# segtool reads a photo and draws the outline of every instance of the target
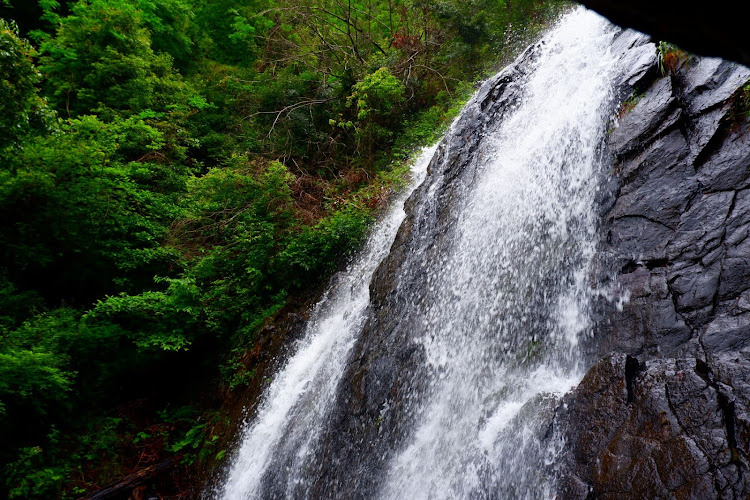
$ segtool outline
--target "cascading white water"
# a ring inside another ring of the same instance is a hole
[[[321,301],[316,305],[302,338],[294,353],[279,371],[265,394],[254,419],[246,424],[241,443],[225,483],[215,494],[218,498],[235,499],[255,498],[260,496],[261,483],[274,454],[279,454],[283,448],[297,459],[288,472],[290,486],[295,483],[317,437],[343,371],[346,360],[366,318],[365,312],[369,301],[369,283],[376,268],[387,254],[404,217],[404,202],[425,177],[427,166],[438,145],[423,149],[414,163],[408,188],[402,191],[386,214],[379,220],[360,253],[346,270],[338,275]]]
[[[583,376],[576,347],[580,337],[591,331],[588,309],[591,293],[586,279],[597,241],[595,207],[600,150],[610,112],[611,86],[609,78],[615,59],[608,51],[614,34],[611,26],[599,16],[581,9],[567,16],[545,40],[515,110],[482,142],[475,180],[457,219],[453,247],[426,271],[425,286],[429,290],[422,315],[424,334],[418,339],[427,354],[428,389],[408,403],[420,417],[407,446],[391,460],[381,498],[541,498],[551,494],[551,485],[541,470],[549,450],[539,449],[533,430],[550,411],[555,397],[569,390]],[[527,405],[522,418],[515,418]]]
[[[420,279],[419,289],[400,292],[418,329],[413,341],[424,354],[418,385],[411,388],[407,382],[395,402],[412,423],[379,458],[382,475],[364,495],[383,498],[542,498],[555,494],[549,466],[554,457],[554,440],[539,441],[558,396],[577,383],[585,367],[579,366],[578,341],[592,330],[587,309],[592,292],[587,277],[597,242],[595,208],[600,149],[610,113],[613,27],[593,13],[580,8],[565,17],[540,46],[516,104],[480,143],[475,175],[454,206],[455,223],[446,250],[423,262],[406,255],[402,266]],[[403,204],[408,192],[403,194],[372,234],[361,255],[335,283],[314,312],[302,341],[272,382],[254,418],[246,425],[241,444],[224,484],[213,495],[228,499],[311,496],[306,475],[309,464],[327,458],[318,454],[319,442],[334,404],[343,405],[342,378],[353,347],[368,318],[369,283],[377,266],[386,256],[404,217]],[[439,163],[432,168],[429,188],[419,192],[428,198],[452,180]],[[416,162],[412,190],[424,177],[424,171],[433,154],[433,147]],[[424,234],[412,254],[430,246],[435,234]],[[479,102],[471,101],[463,113],[481,114]],[[378,439],[389,440],[388,429],[379,429]],[[381,420],[392,408],[387,400],[381,410]],[[357,463],[356,469],[367,469],[368,463]],[[273,495],[265,486],[273,482]]]

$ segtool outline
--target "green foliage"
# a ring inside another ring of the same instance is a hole
[[[275,302],[281,288],[272,272],[272,258],[289,233],[292,223],[290,184],[293,177],[280,163],[274,162],[265,167],[255,167],[239,157],[234,157],[224,169],[215,169],[191,183],[186,203],[191,208],[186,219],[180,223],[181,240],[191,243],[193,250],[204,255],[195,260],[188,274],[202,290],[201,300],[204,305],[203,312],[207,327],[218,332],[225,332],[237,328],[242,332],[257,327],[257,316]]]
[[[31,290],[24,291],[20,290],[9,280],[5,274],[0,274],[0,331],[7,329],[13,329],[17,327],[30,316],[39,312],[43,309],[44,303],[40,296],[35,291]]]
[[[160,245],[169,224],[181,212],[175,204],[176,195],[184,190],[188,170],[179,164],[150,163],[142,160],[154,154],[165,154],[167,137],[157,129],[135,117],[107,124],[90,115],[66,123],[59,133],[29,141],[7,170],[0,171],[0,254],[3,262],[13,262],[14,266],[8,270],[10,278],[30,283],[49,296],[90,297],[92,292],[114,291],[111,284],[118,282],[127,289],[152,278],[154,266],[164,265],[173,259],[171,252]],[[48,281],[51,276],[65,284],[64,291],[36,281]]]
[[[355,248],[365,235],[372,218],[372,212],[365,207],[359,206],[350,206],[334,213],[314,226],[303,230],[279,255],[279,264],[289,282],[298,287],[322,274],[328,274],[334,270],[339,257]]]
[[[16,328],[3,330],[0,340],[0,357],[3,361],[0,371],[2,378],[0,382],[0,400],[5,408],[7,418],[14,420],[32,418],[39,423],[54,409],[58,416],[66,411],[72,399],[70,392],[75,382],[86,387],[89,396],[94,397],[105,378],[114,375],[119,360],[98,359],[98,355],[114,354],[120,346],[123,333],[118,330],[82,324],[80,320],[80,312],[69,308],[60,308],[33,316]]]
[[[225,381],[230,391],[239,387],[248,386],[255,376],[255,370],[247,368],[241,358],[245,351],[244,349],[235,349],[235,351],[228,361],[224,363],[220,366],[220,370],[222,377]],[[272,317],[275,311],[269,311],[269,317]]]
[[[728,119],[728,124],[733,128],[745,126],[747,121],[750,120],[750,81],[737,90],[732,100],[732,104],[729,110]]]
[[[31,498],[58,498],[62,484],[67,478],[67,471],[65,467],[45,467],[45,461],[44,450],[38,446],[22,448],[16,461],[8,464],[7,481],[9,487],[8,498],[26,499]]]
[[[404,100],[405,86],[386,68],[381,68],[369,75],[354,86],[352,95],[347,100],[347,105],[351,105],[356,102],[358,120],[364,121],[375,117],[384,117],[394,113]]]
[[[198,300],[199,290],[191,279],[172,279],[167,278],[156,280],[169,283],[166,291],[147,291],[137,295],[122,294],[99,301],[96,305],[84,318],[89,322],[102,321],[117,325],[128,333],[128,337],[141,349],[158,349],[166,351],[176,351],[187,349],[192,342],[192,328],[197,324],[200,311]]]
[[[228,0],[204,0],[198,5],[197,21],[210,38],[209,52],[213,59],[226,63],[249,65],[255,62],[263,48],[264,40],[268,30],[274,26],[274,22],[260,13],[273,7],[273,2],[265,0],[246,0],[239,2]]]
[[[216,458],[220,460],[226,451],[218,449],[219,437],[211,431],[221,417],[219,413],[213,411],[203,415],[195,408],[191,406],[183,406],[172,409],[167,409],[159,413],[161,420],[176,430],[167,436],[167,446],[170,451],[181,457],[181,464],[193,464],[197,462],[203,462]]]
[[[199,48],[207,43],[195,23],[196,19],[193,2],[186,0],[137,0],[136,4],[142,15],[142,24],[150,31],[151,47],[155,53],[169,54],[178,68],[188,68],[194,56],[194,49]]]
[[[166,53],[155,53],[151,46],[151,29],[159,29],[158,16],[154,15],[155,4],[149,4],[153,8],[145,13],[132,2],[121,0],[81,0],[70,6],[71,14],[61,19],[55,36],[46,39],[41,45],[40,69],[47,77],[47,93],[57,110],[63,115],[74,116],[92,112],[102,113],[107,116],[114,112],[126,116],[132,112],[147,109],[163,111],[171,104],[185,100],[190,92],[172,67],[172,58]],[[162,32],[155,32],[164,36],[166,45],[178,45],[175,36],[169,37]],[[144,14],[150,14],[151,27],[144,20]],[[171,2],[164,5],[175,7]]]
[[[41,79],[41,75],[35,67],[32,60],[36,53],[29,43],[18,36],[18,30],[14,23],[0,19],[0,160],[3,156],[4,150],[12,146],[18,147],[20,139],[34,129],[43,129],[51,124],[53,117],[46,104],[38,95],[37,86]]]
[[[404,131],[395,141],[393,152],[394,159],[407,159],[418,147],[433,144],[442,136],[474,92],[474,87],[468,83],[464,83],[457,88],[454,94],[450,96],[444,92],[439,92],[435,99],[436,103],[432,106],[420,112],[408,119],[404,127]]]
[[[285,308],[318,287],[358,248],[378,210],[404,181],[405,161],[417,147],[436,141],[473,89],[473,84],[539,28],[556,4],[541,0],[446,0],[432,3],[422,0],[241,0],[39,0],[38,5],[10,0],[2,12],[19,13],[18,24],[39,45],[37,53],[12,22],[0,21],[0,413],[0,493],[15,498],[77,498],[138,468],[179,456],[187,472],[214,463],[226,454],[216,429],[231,424],[212,408],[226,392],[257,381],[258,332]]]
[[[359,153],[364,156],[371,157],[375,151],[379,141],[390,139],[393,135],[394,129],[398,127],[400,115],[399,111],[405,101],[405,86],[386,68],[381,68],[366,77],[352,87],[352,93],[347,99],[347,107],[356,104],[356,115],[358,123],[357,131],[359,146]]]
[[[66,435],[54,426],[46,436],[39,440],[40,444],[19,449],[13,460],[8,465],[5,478],[8,489],[8,498],[28,499],[33,498],[60,498],[65,500],[79,498],[86,492],[86,488],[76,484],[85,473],[81,466],[81,462],[97,460],[109,460],[111,465],[117,464],[117,451],[121,444],[119,434],[123,432],[121,419],[109,417],[96,417],[85,426],[86,432],[78,436]],[[118,467],[109,466],[104,478],[113,478]],[[66,454],[62,451],[65,447],[71,450]]]
[[[187,194],[182,202],[186,207],[186,217],[172,227],[172,237],[182,242],[184,251],[194,255],[180,278],[158,278],[156,282],[167,286],[161,290],[149,290],[133,295],[124,293],[101,300],[84,318],[87,325],[115,328],[141,349],[176,351],[188,349],[200,335],[212,334],[223,339],[233,339],[234,346],[246,346],[253,340],[255,332],[285,303],[289,291],[306,285],[322,274],[332,272],[340,258],[359,244],[371,220],[371,210],[365,207],[351,207],[338,211],[311,227],[301,226],[294,216],[291,186],[295,178],[281,163],[254,164],[239,156],[231,159],[224,168],[211,170],[205,175],[190,182]],[[248,373],[236,364],[237,370],[227,372],[228,384],[232,386],[247,382]]]
[[[659,68],[663,77],[671,74],[675,74],[683,65],[689,63],[690,55],[673,44],[664,41],[660,41],[657,50]]]
[[[32,406],[37,413],[44,413],[51,402],[58,402],[66,400],[66,392],[70,390],[73,377],[72,373],[63,371],[60,367],[64,362],[57,353],[11,348],[0,354],[0,397],[3,401],[3,408],[7,408],[10,404]]]
[[[742,114],[747,118],[750,118],[750,81],[741,88],[738,94],[737,102],[737,106]]]

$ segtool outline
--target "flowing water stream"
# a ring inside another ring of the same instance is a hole
[[[333,489],[312,489],[311,482],[326,483],[325,475],[311,478],[312,465],[336,457],[336,449],[323,452],[322,435],[331,432],[330,413],[348,403],[346,369],[368,317],[393,315],[389,325],[409,320],[409,338],[404,341],[420,352],[415,381],[400,382],[398,398],[383,400],[375,427],[386,421],[397,405],[402,419],[397,436],[386,425],[377,428],[377,462],[364,453],[352,462],[336,465],[356,471],[377,469],[377,477],[351,494],[359,497],[397,499],[438,498],[546,498],[554,496],[554,457],[562,443],[550,436],[549,421],[559,397],[577,383],[584,372],[577,345],[592,329],[588,306],[593,292],[588,278],[598,239],[595,202],[601,165],[601,148],[612,109],[612,68],[617,57],[609,50],[617,30],[597,15],[580,8],[564,17],[527,60],[522,87],[499,123],[486,127],[478,144],[470,180],[454,191],[449,225],[421,233],[419,220],[435,209],[437,194],[455,180],[447,166],[459,132],[455,123],[436,155],[437,146],[424,151],[415,164],[412,184],[377,225],[358,258],[341,274],[313,313],[302,340],[274,378],[252,419],[246,424],[241,443],[224,481],[211,496],[229,499],[327,496],[344,497]],[[404,217],[404,201],[422,181],[413,204],[412,244],[399,266],[412,285],[397,276],[392,295],[404,305],[401,311],[377,310],[371,303],[369,284],[379,264],[386,258]],[[478,96],[468,104],[457,122],[482,113]]]
[[[369,302],[369,283],[376,268],[386,255],[405,216],[404,201],[425,178],[427,166],[436,149],[436,145],[424,149],[414,163],[409,187],[400,194],[386,214],[377,223],[361,252],[348,268],[337,276],[323,298],[315,307],[303,336],[294,353],[279,371],[265,394],[254,419],[246,424],[241,444],[225,485],[216,493],[218,497],[230,499],[260,498],[263,477],[274,454],[292,454],[300,461],[308,460],[334,396],[336,387],[343,373],[346,360],[366,318],[366,309]],[[299,467],[288,471],[292,483],[299,481]]]
[[[431,292],[422,316],[425,331],[417,340],[424,345],[431,379],[428,389],[411,401],[420,415],[410,444],[391,460],[381,498],[539,498],[553,495],[545,479],[544,462],[554,459],[554,450],[539,444],[539,426],[549,421],[556,397],[574,386],[583,374],[577,348],[580,338],[591,331],[588,308],[592,290],[586,280],[597,242],[594,202],[600,165],[600,150],[609,116],[611,91],[608,76],[614,61],[608,50],[613,35],[610,26],[595,14],[579,11],[569,16],[544,42],[516,109],[481,143],[476,176],[457,219],[452,246],[426,273],[425,285]]]

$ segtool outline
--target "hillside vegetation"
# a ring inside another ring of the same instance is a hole
[[[415,147],[435,140],[473,90],[474,82],[494,70],[551,19],[559,6],[544,0],[91,0],[4,0],[0,13],[0,271],[0,498],[76,498],[146,467],[172,459],[178,465],[164,495],[196,496],[195,471],[219,463],[226,452],[216,430],[233,424],[219,413],[222,400],[254,378],[253,355],[258,332],[282,307],[320,286],[360,243],[371,222],[403,179],[405,162]]]

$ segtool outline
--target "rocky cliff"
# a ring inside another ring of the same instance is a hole
[[[570,446],[560,471],[562,498],[749,498],[750,489],[750,123],[739,103],[739,94],[750,79],[749,69],[717,59],[680,56],[678,63],[664,76],[655,45],[643,44],[640,58],[623,80],[623,103],[607,143],[612,165],[602,230],[600,275],[604,292],[598,305],[598,324],[592,350],[601,358],[559,408],[556,424]]]

